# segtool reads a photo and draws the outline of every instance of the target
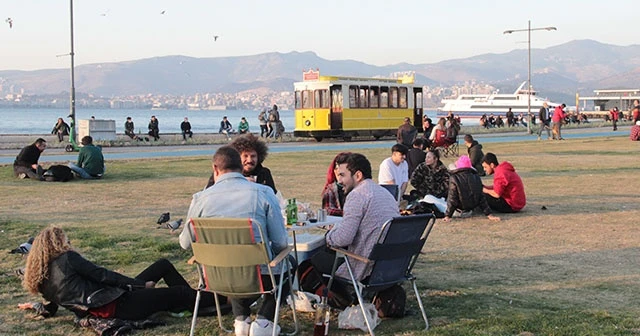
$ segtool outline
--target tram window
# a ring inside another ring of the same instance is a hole
[[[358,107],[357,100],[358,102],[358,87],[356,86],[350,86],[349,89],[349,107],[352,108]]]
[[[370,87],[369,96],[369,106],[372,108],[377,108],[379,104],[378,105],[379,92],[379,88],[375,86],[371,86],[373,87]]]
[[[407,99],[407,95],[408,91],[406,87],[400,87],[399,90],[399,107],[402,108],[407,108],[408,106]]]
[[[301,99],[302,94],[301,91],[295,91],[295,108],[297,109],[301,109],[302,107],[302,97]]]
[[[380,108],[388,108],[389,106],[388,101],[389,103],[389,88],[387,87],[380,87]]]
[[[327,108],[329,107],[329,103],[328,90],[316,90],[315,93],[315,100],[314,98],[315,104],[314,108]]]
[[[312,91],[310,90],[304,90],[302,93],[302,108],[304,109],[308,109],[313,108]]]
[[[368,94],[369,88],[367,87],[362,87],[362,85],[359,89],[359,107],[363,108],[367,108],[369,106],[368,103]]]
[[[391,87],[390,90],[390,102],[389,107],[394,108],[398,108],[398,88],[396,87]]]

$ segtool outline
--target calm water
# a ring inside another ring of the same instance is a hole
[[[246,117],[249,123],[251,132],[260,132],[259,123],[257,117],[260,111],[242,110],[210,111],[198,110],[152,110],[130,109],[89,109],[85,110],[76,110],[77,120],[88,119],[93,115],[97,119],[115,120],[117,133],[123,133],[126,117],[131,116],[135,126],[135,132],[147,133],[147,126],[151,116],[155,115],[159,121],[160,133],[181,133],[180,125],[184,117],[188,117],[194,133],[217,133],[223,116],[227,115],[229,120],[236,129],[241,117]],[[0,109],[0,134],[48,134],[51,130],[59,117],[65,118],[66,123],[71,121],[66,117],[69,113],[69,109]],[[287,132],[293,131],[295,122],[292,111],[282,110],[279,115]],[[433,119],[436,111],[427,111],[428,115]]]

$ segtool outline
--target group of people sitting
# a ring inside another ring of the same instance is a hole
[[[45,229],[37,236],[27,259],[23,285],[29,292],[41,295],[48,302],[39,306],[43,315],[52,316],[59,305],[63,306],[77,315],[130,320],[143,319],[158,311],[193,311],[196,292],[167,260],[159,260],[135,277],[130,277],[105,269],[83,258],[72,246],[66,233],[60,227],[52,226]],[[248,134],[234,138],[230,144],[220,147],[213,156],[211,165],[212,175],[204,190],[194,194],[187,214],[187,218],[208,217],[253,218],[253,225],[261,225],[268,241],[270,255],[276,255],[288,245],[286,230],[271,171],[262,164],[268,153],[267,144],[256,135]],[[345,247],[351,252],[365,256],[370,253],[375,239],[386,221],[400,215],[397,199],[379,183],[400,184],[403,195],[409,179],[406,157],[407,148],[399,143],[392,148],[392,156],[381,165],[378,182],[373,181],[370,161],[363,154],[346,152],[336,155],[327,172],[327,182],[322,193],[322,206],[332,215],[342,216],[342,222],[329,230],[325,236],[326,245]],[[491,220],[500,220],[489,211],[518,212],[525,205],[524,190],[520,178],[508,162],[499,163],[492,153],[485,154],[479,166],[474,166],[469,156],[461,157],[455,170],[448,171],[439,158],[437,151],[428,151],[412,176],[412,183],[420,195],[433,195],[447,198],[446,221],[452,217],[455,210],[469,211],[479,207]],[[235,335],[267,335],[281,328],[273,323],[276,301],[272,295],[266,295],[254,319],[251,318],[251,307],[257,298],[223,298],[233,315]],[[317,271],[329,275],[334,258],[332,252],[322,251],[312,257],[309,261]],[[353,259],[352,270],[357,280],[365,279],[371,271],[370,265]],[[179,242],[181,247],[188,249],[194,240],[191,226],[186,225],[180,235]],[[208,314],[215,310],[214,297],[209,293],[203,293],[200,305]],[[494,176],[493,186],[482,186],[479,176],[480,168]],[[470,135],[469,155],[475,157],[481,154],[481,147]],[[342,263],[335,272],[339,276],[346,276],[348,269]],[[164,279],[166,287],[155,287],[160,279]],[[266,290],[274,285],[264,279]],[[27,304],[20,307],[29,310],[35,306]],[[290,290],[285,283],[285,293]]]
[[[516,127],[521,125],[527,128],[527,120],[523,113],[519,113],[516,117],[510,107],[507,113],[506,111],[504,118],[500,115],[496,116],[492,113],[488,116],[485,114],[482,115],[479,120],[479,125],[485,128],[489,128],[498,127],[496,128],[505,127]],[[506,123],[504,122],[506,118]]]

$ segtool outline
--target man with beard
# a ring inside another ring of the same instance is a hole
[[[337,169],[338,181],[342,184],[346,194],[346,198],[343,210],[343,221],[338,225],[334,226],[325,236],[327,245],[345,248],[352,253],[363,256],[368,256],[376,242],[383,224],[394,217],[399,216],[398,204],[390,193],[372,180],[371,164],[363,154],[353,153],[347,157],[346,162],[338,165]],[[323,274],[330,274],[335,256],[334,252],[326,250],[319,252],[311,258],[311,263],[317,271]],[[370,274],[373,265],[354,259],[350,260],[353,273],[357,280],[362,280]],[[348,271],[345,264],[341,264],[336,271],[337,276],[349,279]],[[330,290],[334,291],[335,283]],[[338,285],[335,290],[339,290]]]
[[[243,168],[241,173],[250,181],[269,186],[273,190],[274,194],[277,192],[273,178],[269,169],[263,166],[262,163],[266,158],[268,154],[268,148],[266,144],[257,137],[252,134],[246,134],[235,138],[230,144],[230,145],[240,153]],[[210,187],[215,183],[212,174],[205,189]]]
[[[41,153],[45,150],[47,145],[46,140],[42,138],[38,138],[34,143],[22,149],[16,158],[13,165],[14,175],[19,178],[23,179],[27,178],[41,180],[44,170],[38,163]]]

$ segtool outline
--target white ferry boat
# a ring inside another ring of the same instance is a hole
[[[442,99],[443,107],[437,109],[437,117],[446,116],[451,112],[462,118],[479,118],[484,114],[504,115],[510,108],[516,116],[520,113],[526,114],[528,110],[528,93],[525,80],[513,94],[506,94],[495,92],[491,94],[463,94],[453,99]],[[530,94],[531,98],[531,113],[535,116],[546,101],[551,109],[559,104],[551,102],[547,99],[538,97],[536,91],[531,90]]]

